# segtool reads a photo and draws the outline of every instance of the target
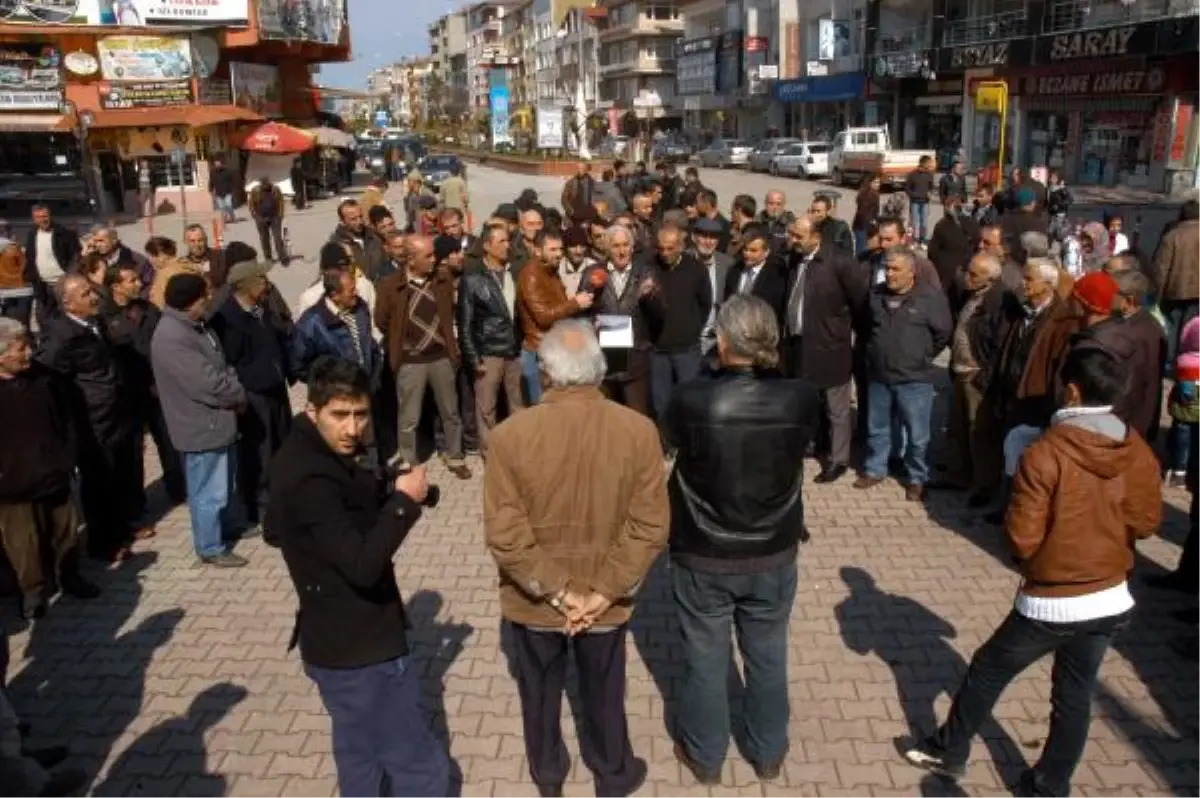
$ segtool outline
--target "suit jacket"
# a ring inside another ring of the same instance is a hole
[[[629,267],[629,275],[623,292],[618,295],[611,278],[605,283],[605,287],[595,294],[595,301],[590,310],[591,315],[624,315],[632,317],[635,355],[626,356],[606,353],[610,368],[607,380],[624,381],[648,377],[648,353],[651,347],[649,330],[644,305],[638,294],[639,285],[653,274],[653,268],[643,260],[635,259]],[[608,263],[597,263],[585,269],[581,279],[581,285],[591,285],[591,275],[596,271],[607,271]]]
[[[81,247],[79,236],[69,229],[54,222],[51,228],[51,243],[54,254],[64,272],[70,272],[76,269],[80,257]],[[39,294],[39,299],[45,301],[44,287],[40,279],[37,263],[37,227],[28,232],[25,244],[26,259],[25,266],[25,275],[26,283],[42,290]]]
[[[804,280],[801,304],[803,327],[800,339],[799,372],[788,376],[809,380],[821,389],[830,389],[848,383],[851,377],[853,361],[852,334],[854,322],[867,299],[869,287],[867,277],[854,258],[840,248],[823,243],[803,271]],[[793,265],[787,272],[787,303],[800,275],[798,253],[793,253]],[[783,335],[790,334],[791,315],[785,304],[785,326],[780,330]]]
[[[775,257],[768,257],[750,289],[749,294],[761,298],[775,311],[777,319],[782,327],[788,295],[788,279],[786,266],[782,259]],[[726,279],[723,299],[739,293],[738,289],[746,268],[744,262],[738,261],[729,269]]]

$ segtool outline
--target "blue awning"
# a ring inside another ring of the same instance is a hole
[[[814,102],[843,102],[859,99],[864,96],[866,81],[865,75],[861,73],[843,73],[829,76],[818,76],[779,81],[773,86],[773,95],[776,100],[784,104]]]

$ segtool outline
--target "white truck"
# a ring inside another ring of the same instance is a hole
[[[849,128],[836,135],[829,157],[831,182],[836,185],[850,185],[857,187],[865,175],[879,175],[884,186],[903,188],[908,174],[917,167],[921,159],[926,156],[937,158],[934,150],[900,150],[892,149],[887,126]]]

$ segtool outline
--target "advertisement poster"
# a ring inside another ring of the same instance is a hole
[[[282,116],[282,89],[278,67],[270,65],[236,62],[230,62],[230,67],[232,94],[234,104],[269,118]]]
[[[177,81],[190,78],[192,74],[192,60],[189,40],[185,37],[123,36],[110,36],[98,40],[97,49],[103,78],[113,81],[136,82]]]
[[[489,94],[489,102],[491,117],[492,141],[493,146],[505,143],[511,144],[512,140],[509,130],[510,119],[509,110],[509,92],[507,86],[492,85]]]
[[[0,110],[57,110],[62,100],[60,71],[61,53],[49,45],[0,45]]]
[[[192,100],[191,81],[176,81],[174,82],[128,83],[112,83],[102,82],[98,86],[101,107],[108,109],[122,109],[173,106],[190,104]]]
[[[818,23],[818,60],[828,61],[847,56],[852,55],[851,36],[851,27],[848,22],[829,19],[821,19]]]
[[[313,42],[332,45],[339,43],[346,20],[346,0],[256,0],[257,4],[260,35],[267,39],[282,39]]]
[[[537,111],[537,140],[539,148],[548,149],[555,149],[564,147],[564,133],[563,112],[561,108],[553,106],[538,106]]]
[[[89,20],[92,24],[130,26],[169,25],[194,25],[198,26],[219,24],[225,26],[244,27],[249,24],[249,0],[140,0],[92,0],[97,6],[94,19]]]
[[[0,0],[0,18],[7,22],[34,24],[86,24],[90,21],[88,13],[94,0],[28,0]]]

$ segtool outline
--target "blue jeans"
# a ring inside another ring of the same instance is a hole
[[[910,200],[909,219],[919,242],[923,244],[927,241],[928,207],[928,201],[914,200]]]
[[[990,638],[976,651],[962,684],[954,698],[947,720],[930,741],[950,763],[966,763],[973,737],[990,715],[1003,690],[1020,673],[1047,654],[1053,653],[1050,728],[1042,754],[1032,772],[1038,795],[1069,796],[1070,780],[1084,752],[1090,725],[1092,696],[1101,662],[1115,635],[1129,623],[1130,613],[1076,623],[1051,623],[1032,620],[1012,611]]]
[[[866,249],[867,241],[867,234],[865,230],[854,230],[855,252],[856,255],[861,253]]]
[[[542,397],[543,391],[537,353],[532,351],[522,349],[521,356],[522,373],[526,391],[527,404],[531,405],[539,403]]]
[[[654,352],[651,356],[651,381],[652,403],[656,418],[663,423],[675,386],[696,379],[700,373],[702,362],[700,351],[696,350],[679,353],[668,353]]]
[[[864,472],[868,477],[884,478],[887,474],[887,460],[897,442],[892,420],[893,412],[898,412],[902,433],[907,440],[902,452],[908,485],[923,485],[929,481],[929,471],[926,458],[930,437],[931,417],[935,392],[931,383],[915,382],[891,384],[872,382],[868,386],[868,437],[864,462]]]
[[[685,674],[678,705],[678,739],[704,774],[720,774],[730,739],[730,721],[727,689],[732,652],[731,631],[736,632],[736,639],[744,664],[743,721],[747,756],[754,764],[768,766],[779,763],[787,753],[789,708],[787,662],[789,616],[796,595],[798,576],[795,561],[769,572],[743,575],[703,573],[673,564],[671,570],[674,596],[682,637]]]
[[[214,195],[214,203],[215,209],[221,213],[223,218],[227,222],[231,222],[235,221],[236,217],[234,210],[234,200],[232,195]]]
[[[450,773],[448,753],[434,736],[420,705],[420,667],[415,667],[410,657],[399,658],[360,668],[325,668],[304,664],[305,672],[316,684],[323,703],[331,718],[333,752],[341,796],[435,796],[448,794]]]
[[[232,529],[231,515],[234,504],[232,492],[235,479],[236,449],[234,444],[220,449],[200,452],[186,452],[182,454],[183,458],[194,549],[200,558],[220,555],[226,551],[226,539],[230,536]]]
[[[1189,462],[1191,437],[1195,432],[1197,425],[1173,421],[1167,437],[1167,470],[1174,472],[1185,472],[1188,468]]]

